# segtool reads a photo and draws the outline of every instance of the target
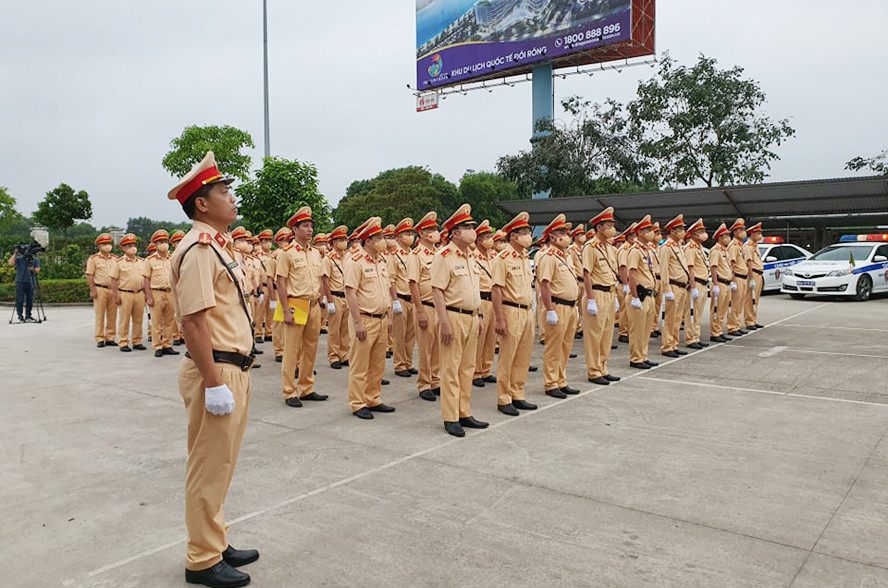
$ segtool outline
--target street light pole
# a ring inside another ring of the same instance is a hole
[[[264,65],[264,154],[265,158],[270,157],[269,120],[269,100],[268,77],[268,46],[267,23],[267,0],[263,0],[263,43]]]

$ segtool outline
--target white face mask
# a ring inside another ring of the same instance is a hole
[[[524,234],[517,237],[516,240],[517,244],[518,244],[524,248],[529,248],[532,244],[533,238],[531,234]]]
[[[137,249],[135,246],[127,246],[123,248],[124,252],[127,256],[132,257],[136,255]]]
[[[571,241],[570,237],[566,235],[562,235],[556,239],[554,243],[556,247],[561,249],[565,249],[569,246]]]
[[[440,231],[436,230],[429,233],[427,238],[431,243],[436,244],[440,242],[441,240],[441,235]]]
[[[469,245],[474,244],[477,238],[477,234],[475,229],[468,227],[464,227],[460,229],[459,238],[464,244]]]
[[[615,237],[617,232],[615,227],[613,226],[609,226],[605,228],[604,227],[603,234],[606,239],[611,239]]]
[[[403,248],[407,249],[411,248],[415,241],[415,236],[411,233],[407,233],[399,236],[400,243]]]
[[[99,250],[103,253],[110,253],[112,249],[112,245],[110,244],[104,244],[99,246]]]
[[[160,253],[162,254],[166,254],[169,250],[169,243],[157,243],[156,246],[156,250]]]
[[[347,240],[342,239],[338,239],[334,241],[334,246],[336,250],[341,251],[345,251],[347,248]]]
[[[271,241],[269,240],[262,240],[261,243],[262,250],[267,253],[270,252],[271,248]]]
[[[382,253],[386,251],[387,247],[385,239],[378,239],[373,243],[373,247],[378,253]]]

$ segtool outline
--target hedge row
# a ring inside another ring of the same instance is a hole
[[[40,279],[39,284],[43,303],[87,303],[91,302],[88,285],[85,279]],[[2,283],[0,287],[0,302],[15,302],[15,285],[11,283]]]

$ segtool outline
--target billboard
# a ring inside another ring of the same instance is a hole
[[[654,0],[416,0],[416,32],[417,90],[424,91],[455,84],[529,72],[535,63],[549,61],[557,68],[654,54],[653,32]]]

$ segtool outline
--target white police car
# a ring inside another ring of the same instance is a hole
[[[758,244],[760,255],[763,261],[763,291],[780,291],[785,268],[793,266],[805,260],[811,256],[810,252],[793,244],[785,243],[782,237],[769,236],[763,237],[762,241]]]
[[[852,296],[859,301],[868,300],[873,292],[888,291],[888,234],[876,234],[874,235],[846,235],[841,238],[839,243],[824,248],[805,261],[783,270],[783,280],[781,292],[789,294],[792,298],[801,299],[807,294],[817,294],[843,296]]]

